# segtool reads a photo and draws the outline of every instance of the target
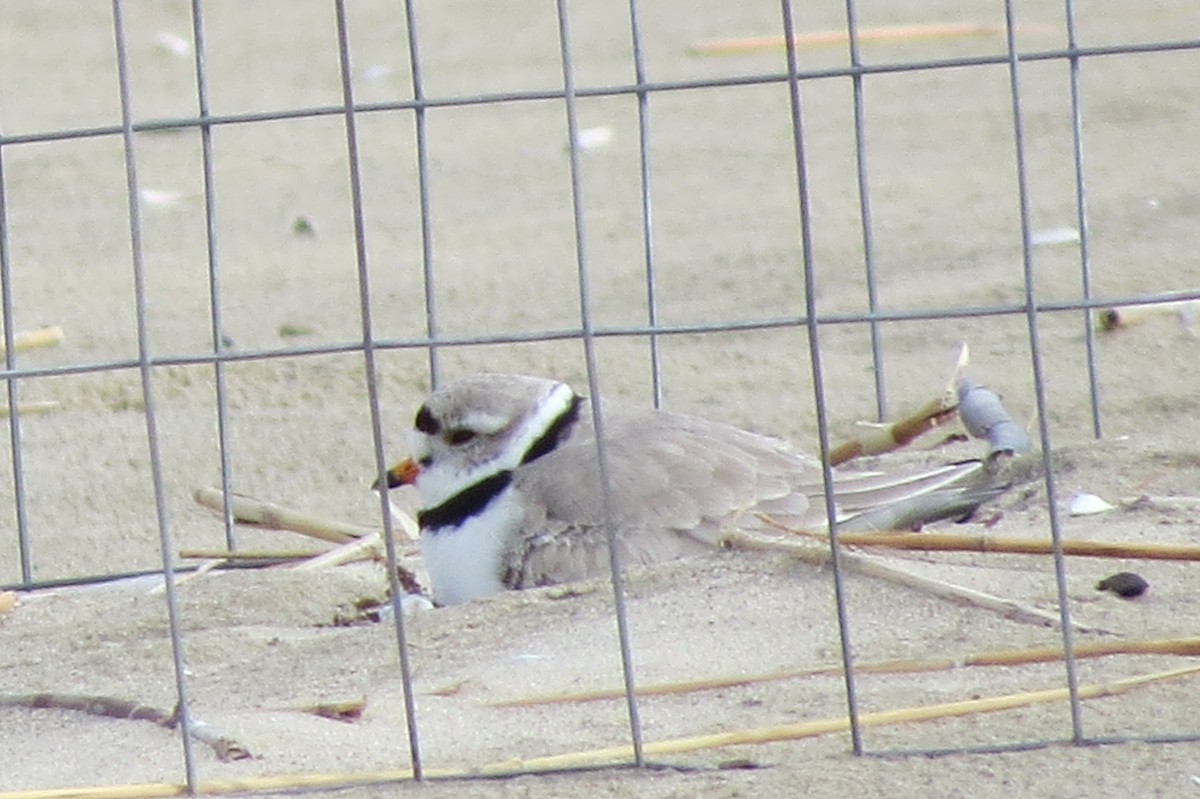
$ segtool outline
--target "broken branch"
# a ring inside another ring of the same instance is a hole
[[[840,533],[839,542],[846,546],[871,546],[895,549],[930,551],[965,551],[1047,555],[1055,552],[1051,541],[1036,539],[1001,539],[978,535],[937,534],[931,533],[864,533]],[[1063,554],[1072,556],[1191,561],[1200,560],[1200,546],[1190,545],[1088,541],[1061,541]]]
[[[243,495],[231,494],[229,498],[230,508],[236,523],[268,529],[285,530],[331,542],[341,544],[372,534],[373,530],[293,510]],[[193,496],[197,503],[218,513],[224,513],[225,508],[223,492],[216,488],[202,488],[194,491]]]
[[[1064,649],[1058,646],[1052,646],[982,652],[952,657],[886,660],[854,664],[856,674],[905,674],[949,670],[961,667],[1008,666],[1059,661],[1064,658]],[[843,666],[839,664],[797,669],[786,669],[747,675],[721,676],[692,680],[639,684],[636,689],[637,696],[672,695],[794,679],[841,674]],[[1080,643],[1073,647],[1072,654],[1075,659],[1095,658],[1114,655],[1161,655],[1200,656],[1200,638],[1136,640]],[[492,707],[520,707],[625,698],[625,688],[608,688],[583,691],[541,695],[489,702]]]
[[[16,332],[13,337],[13,349],[15,353],[32,349],[58,345],[64,338],[64,330],[58,326],[45,326],[29,331]],[[0,354],[3,354],[6,350],[3,340],[0,340]]]
[[[175,729],[178,725],[177,713],[113,697],[50,693],[18,694],[0,692],[0,706],[69,710],[110,718],[148,721],[168,729]],[[210,725],[198,719],[192,718],[188,726],[191,737],[212,747],[219,758],[224,762],[250,758],[252,753],[233,739],[222,736]]]

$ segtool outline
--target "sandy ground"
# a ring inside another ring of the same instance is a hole
[[[15,356],[18,367],[77,366],[76,372],[18,380],[20,401],[58,401],[55,413],[22,417],[23,500],[37,580],[155,568],[160,556],[140,385],[122,143],[112,135],[5,145],[1,154],[15,329],[62,325],[64,344]],[[197,747],[200,780],[404,769],[410,761],[392,625],[333,626],[358,599],[384,595],[382,569],[366,564],[313,574],[273,571],[212,574],[180,589],[188,688],[196,715],[243,743],[256,757],[230,764]],[[1021,303],[1024,297],[1008,74],[1003,65],[869,76],[865,104],[878,294],[884,308],[907,311]],[[790,317],[804,310],[797,193],[786,85],[767,83],[653,94],[649,105],[659,321],[671,325]],[[435,109],[428,115],[432,247],[439,332],[450,337],[577,328],[579,301],[562,103],[529,101]],[[608,585],[529,593],[415,615],[407,622],[422,750],[428,769],[457,769],[626,744],[629,722],[621,700],[500,709],[492,701],[621,683]],[[362,338],[343,119],[333,116],[218,126],[213,133],[219,299],[225,333],[238,353],[339,346]],[[1200,743],[1052,746],[998,754],[851,756],[848,737],[838,734],[802,741],[728,747],[649,759],[672,768],[424,785],[422,795],[863,796],[1184,796],[1199,792]],[[1200,283],[1198,56],[1186,52],[1095,57],[1081,65],[1093,290],[1108,297],[1194,288]],[[1039,316],[1050,437],[1061,494],[1195,496],[1200,436],[1194,339],[1178,318],[1159,318],[1096,342],[1104,441],[1093,440],[1081,313]],[[168,521],[175,548],[221,547],[223,524],[190,500],[193,488],[220,483],[214,367],[195,360],[212,351],[199,136],[192,132],[138,134],[149,350],[176,363],[153,368]],[[645,683],[836,664],[840,651],[829,572],[774,554],[728,552],[628,575],[636,678]],[[368,489],[375,465],[361,352],[232,361],[224,369],[233,486],[239,491],[307,511],[377,527],[380,503]],[[24,596],[0,622],[0,689],[113,695],[169,708],[175,697],[163,599],[144,581]],[[111,125],[120,121],[109,4],[28,2],[0,7],[0,130],[7,136]],[[212,114],[333,106],[340,102],[333,10],[328,3],[205,3]],[[807,335],[794,328],[662,338],[663,404],[813,445],[816,439]],[[0,792],[182,780],[179,736],[149,724],[59,711],[0,708]],[[562,81],[551,5],[448,2],[418,8],[426,95],[433,98],[552,89]],[[399,110],[358,116],[374,333],[391,342],[426,334],[413,117]],[[609,144],[582,153],[583,197],[593,319],[601,327],[643,324],[647,318],[634,98],[582,98],[580,125],[610,129]],[[819,310],[851,314],[866,309],[849,80],[831,77],[802,85]],[[854,575],[846,583],[854,655],[863,662],[1055,644],[1054,631]],[[997,388],[1022,419],[1035,407],[1026,318],[1018,315],[882,325],[888,409],[911,409],[937,389],[962,340],[972,344],[972,376]],[[1067,586],[1075,619],[1107,633],[1079,633],[1078,641],[1195,635],[1194,567],[1185,563],[1083,560],[1068,563]],[[826,675],[643,700],[640,709],[647,742],[844,715],[844,681]],[[648,79],[664,82],[780,72],[779,51],[714,58],[686,54],[695,39],[777,31],[774,4],[666,2],[643,10]],[[1067,64],[1037,61],[1020,69],[1032,229],[1076,227]],[[125,6],[135,118],[144,120],[195,114],[195,74],[168,37],[191,38],[184,3],[146,0]],[[1069,709],[1063,703],[864,731],[869,752],[1012,746],[1071,738]],[[859,677],[864,712],[1063,686],[1064,668],[1053,665]],[[1199,733],[1194,678],[1085,702],[1079,719],[1088,738],[1158,738]],[[403,20],[394,3],[350,3],[356,99],[370,103],[411,96]],[[1053,610],[1057,599],[1052,562],[1041,557],[969,555],[900,558],[905,567]],[[821,328],[821,351],[835,439],[875,409],[868,328],[851,323]],[[1192,2],[1099,3],[1080,9],[1080,44],[1100,46],[1194,38],[1200,15]],[[623,6],[592,2],[570,8],[579,86],[624,85],[634,80]],[[445,378],[486,370],[553,374],[583,385],[582,348],[572,341],[440,349]],[[1062,521],[1069,538],[1192,543],[1200,510],[1157,505]],[[396,458],[429,379],[426,351],[399,347],[378,355],[386,451]],[[609,339],[596,347],[605,394],[650,402],[649,348],[644,338]],[[1000,3],[940,1],[861,8],[863,27],[934,21],[1002,24]],[[864,45],[868,64],[1001,53],[1001,40],[988,36]],[[1039,300],[1063,302],[1080,296],[1079,248],[1071,244],[1036,248],[1032,264]],[[1005,499],[993,535],[1047,537],[1046,491],[1040,486]],[[1079,663],[1085,685],[1189,665],[1182,657],[1110,657]],[[3,458],[3,494],[0,584],[21,581],[11,458]],[[1021,6],[1021,48],[1060,48],[1065,37],[1056,10]],[[1125,568],[1145,575],[1151,591],[1132,603],[1093,590],[1099,577]],[[299,705],[365,696],[366,713],[352,725],[299,713]],[[796,10],[803,31],[842,26],[843,5],[828,1]],[[286,533],[238,532],[244,548],[307,546]],[[804,50],[805,70],[844,66],[843,48]],[[393,795],[401,789],[374,785],[338,796]]]

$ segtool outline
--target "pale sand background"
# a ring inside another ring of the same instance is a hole
[[[354,598],[383,592],[380,571],[367,566],[302,577],[282,572],[213,575],[181,590],[194,712],[249,746],[257,759],[224,765],[199,747],[200,778],[405,767],[407,745],[391,627],[327,627]],[[1023,296],[1007,70],[999,66],[871,77],[867,82],[867,133],[880,298],[891,310],[1019,303]],[[768,85],[655,94],[650,105],[660,320],[676,324],[797,314],[803,307],[787,88]],[[565,328],[579,324],[562,104],[542,101],[429,112],[432,227],[441,331],[449,336]],[[226,332],[241,351],[350,342],[361,335],[343,123],[334,115],[317,119],[224,126],[214,132],[221,303]],[[426,766],[455,767],[622,743],[628,727],[621,702],[534,710],[484,708],[487,700],[619,682],[610,598],[606,588],[558,601],[533,593],[415,616],[409,627]],[[844,735],[810,741],[710,751],[665,760],[698,772],[600,773],[424,787],[428,796],[644,795],[648,796],[1191,795],[1200,746],[1142,744],[938,758],[853,759]],[[1112,296],[1197,287],[1200,62],[1194,52],[1088,59],[1081,69],[1095,291]],[[3,164],[16,329],[58,323],[68,332],[63,347],[19,355],[18,366],[92,364],[136,356],[122,144],[113,136],[4,147]],[[159,557],[139,382],[133,369],[20,381],[21,400],[58,400],[61,411],[22,421],[26,505],[38,578],[155,567]],[[1177,321],[1165,318],[1097,342],[1106,441],[1092,442],[1080,314],[1039,319],[1061,492],[1195,495],[1200,457],[1195,342]],[[839,648],[828,574],[772,556],[725,554],[629,576],[630,609],[638,679],[653,681],[834,663]],[[313,512],[377,525],[378,501],[367,489],[374,466],[360,354],[231,363],[226,369],[235,489]],[[174,695],[162,600],[139,585],[26,600],[0,623],[2,690],[112,694],[168,706]],[[0,129],[9,136],[119,121],[109,4],[28,2],[0,8]],[[211,107],[215,115],[339,103],[333,10],[325,2],[206,3]],[[199,136],[188,131],[138,136],[139,183],[168,201],[143,203],[150,347],[157,357],[202,355],[210,346]],[[800,329],[663,340],[665,404],[811,444],[815,439],[806,338]],[[144,723],[10,709],[0,710],[0,790],[181,780],[178,737]],[[553,9],[547,4],[443,2],[419,8],[427,95],[553,88],[560,80]],[[424,334],[413,124],[409,113],[360,115],[367,240],[377,336],[400,339]],[[581,125],[611,127],[612,144],[583,155],[587,242],[597,325],[641,324],[645,318],[634,99],[582,99]],[[848,79],[803,84],[820,310],[828,313],[865,309]],[[848,580],[853,645],[861,660],[953,654],[1056,642],[1054,633],[863,578]],[[924,401],[965,339],[974,347],[973,376],[996,387],[1024,419],[1034,404],[1024,317],[885,325],[886,381],[894,410]],[[175,365],[154,370],[169,518],[177,547],[220,546],[222,525],[190,502],[192,488],[219,482],[213,368]],[[1133,637],[1196,634],[1194,566],[1081,560],[1068,564],[1073,610],[1081,621]],[[647,7],[642,21],[649,78],[659,81],[779,71],[779,52],[704,60],[684,53],[696,38],[777,31],[775,4],[666,2]],[[842,714],[842,681],[822,677],[643,702],[648,741]],[[1036,230],[1075,225],[1067,65],[1054,61],[1021,68],[1032,224]],[[193,66],[158,43],[160,33],[189,37],[185,3],[144,1],[125,5],[137,119],[194,114]],[[1066,706],[1054,705],[947,722],[866,731],[868,749],[974,746],[1070,737]],[[862,707],[873,710],[1062,685],[1061,666],[860,679]],[[393,3],[350,3],[357,99],[370,103],[409,95],[402,15]],[[1194,680],[1084,704],[1088,736],[1197,733]],[[1105,3],[1081,8],[1080,41],[1088,46],[1196,37],[1200,12],[1189,2]],[[863,325],[821,330],[835,438],[874,413],[869,344]],[[631,82],[627,24],[622,4],[574,3],[571,18],[580,87]],[[1056,593],[1048,559],[969,557],[909,558],[911,566],[1051,609]],[[532,371],[583,382],[578,342],[443,350],[446,377],[487,369]],[[1194,543],[1196,513],[1145,510],[1063,521],[1069,537]],[[416,350],[380,354],[388,453],[401,454],[411,414],[427,387],[426,356]],[[862,26],[938,21],[1002,23],[1000,3],[941,2],[864,5]],[[602,386],[613,395],[649,402],[646,343],[606,340],[599,346]],[[871,63],[1000,53],[998,38],[865,46]],[[1079,296],[1078,249],[1068,246],[1036,250],[1034,267],[1041,300]],[[1047,512],[1042,492],[1009,502],[995,534],[1046,536]],[[1187,664],[1171,658],[1112,658],[1080,665],[1081,681],[1095,682]],[[1021,45],[1034,51],[1062,46],[1058,11],[1023,5]],[[367,715],[353,726],[296,714],[289,705],[366,695]],[[1153,584],[1147,597],[1127,603],[1092,590],[1098,577],[1133,567]],[[20,579],[10,492],[0,544],[0,583]],[[843,5],[830,1],[797,9],[802,30],[839,27]],[[845,64],[842,49],[805,51],[805,69]],[[246,533],[246,547],[303,546],[290,535]],[[742,757],[765,768],[716,772],[715,764]],[[292,235],[296,215],[315,224],[315,238]],[[279,337],[284,324],[313,330],[301,339]],[[396,795],[394,786],[350,793]]]

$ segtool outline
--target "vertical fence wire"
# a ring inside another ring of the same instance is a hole
[[[881,323],[875,316],[880,309],[875,271],[874,246],[874,231],[868,175],[866,146],[865,93],[857,18],[857,5],[855,0],[846,0],[846,15],[849,53],[852,70],[851,74],[854,116],[855,158],[861,222],[865,277],[869,312],[872,317],[869,321],[873,373],[875,382],[876,414],[878,422],[887,417],[887,407],[882,346]]]
[[[170,530],[158,429],[148,328],[144,254],[143,250],[136,149],[134,140],[133,115],[125,25],[123,15],[123,0],[113,0],[112,5],[122,137],[128,205],[131,257],[134,281],[138,366],[142,390],[149,462],[164,581],[169,633],[172,651],[180,735],[188,790],[194,793],[197,781],[192,739],[193,724],[188,698],[184,653],[172,552],[173,548]]]
[[[224,348],[224,332],[221,307],[221,290],[216,228],[216,195],[212,127],[207,121],[209,114],[208,82],[206,64],[206,47],[201,0],[192,0],[191,7],[199,124],[198,128],[201,144],[204,213],[212,350],[215,356]],[[215,357],[212,362],[217,416],[218,449],[226,544],[230,550],[236,549],[236,534],[232,507],[233,483],[229,430],[229,413],[225,375],[225,362]]]
[[[1080,57],[1078,53],[1074,0],[1065,0],[1064,11],[1067,34],[1073,159],[1074,164],[1077,219],[1079,241],[1082,300],[1089,303],[1093,298],[1091,279],[1091,264],[1089,254],[1089,240],[1086,185],[1083,150],[1083,122],[1082,101],[1080,95]],[[1095,342],[1095,328],[1092,322],[1093,312],[1086,307],[1081,314],[1083,324],[1091,411],[1094,438],[1103,438],[1102,412],[1100,406],[1098,369],[1096,361]]]
[[[851,635],[837,527],[832,468],[830,464],[830,435],[822,366],[816,296],[816,266],[813,251],[809,183],[803,124],[799,69],[792,4],[790,0],[781,0],[783,36],[786,48],[790,116],[799,208],[799,230],[801,242],[805,309],[805,327],[808,339],[826,516],[829,527],[832,575],[853,753],[863,754],[863,740],[852,656]]]
[[[591,403],[596,442],[603,515],[605,525],[624,689],[634,761],[637,766],[644,765],[642,728],[637,696],[623,580],[615,530],[608,453],[605,445],[603,416],[599,399],[601,395],[595,344],[585,230],[573,56],[567,5],[568,0],[556,0],[563,83],[563,96],[568,138],[569,165],[580,307],[581,333],[590,394],[595,400]]]
[[[417,28],[417,18],[415,0],[406,0],[404,6],[412,92],[415,105],[413,109],[418,177],[418,195],[421,237],[423,287],[426,317],[426,333],[431,343],[428,349],[428,358],[431,386],[436,389],[440,383],[440,369],[439,350],[437,345],[438,331],[436,300],[429,171],[429,153],[427,129],[428,108],[424,105],[425,95]]]
[[[653,406],[658,409],[662,404],[662,381],[660,355],[660,337],[654,330],[658,327],[657,284],[653,239],[653,224],[649,143],[649,93],[646,87],[646,75],[640,30],[637,0],[629,0],[630,27],[637,94],[639,170],[642,223],[643,251],[646,285],[647,322],[651,330],[648,338],[652,387]]]
[[[1022,246],[1023,284],[1025,295],[1025,310],[1035,393],[1043,472],[1046,491],[1061,630],[1073,738],[1076,743],[1083,741],[1083,733],[1076,663],[1074,655],[1072,622],[1061,527],[1058,513],[1056,484],[1051,461],[1051,445],[1048,420],[1049,410],[1040,338],[1032,252],[1028,179],[1020,87],[1014,0],[1005,0],[1005,38],[1007,51],[1020,227]]]
[[[423,780],[423,772],[412,675],[402,602],[404,591],[399,582],[393,525],[387,497],[386,465],[381,407],[378,386],[367,249],[356,116],[353,95],[353,78],[345,0],[336,0],[335,4],[338,56],[344,107],[344,119],[353,221],[356,271],[358,281],[364,367],[380,502],[391,605],[402,682],[407,731],[413,779]]]
[[[22,436],[19,406],[18,378],[12,374],[16,367],[16,355],[14,342],[13,311],[14,307],[11,266],[12,262],[8,226],[9,219],[5,175],[5,149],[0,145],[0,311],[2,318],[5,369],[9,373],[5,378],[8,407],[8,425],[13,477],[14,505],[17,542],[22,585],[29,586],[33,583],[32,552],[28,524],[28,513],[25,500],[24,471],[22,452]]]

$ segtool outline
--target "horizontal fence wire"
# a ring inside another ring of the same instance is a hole
[[[788,73],[763,74],[669,81],[652,81],[600,87],[578,87],[575,92],[577,98],[602,98],[788,83]],[[342,104],[302,108],[141,121],[133,125],[134,133],[341,116],[346,112]],[[562,89],[547,89],[363,103],[356,104],[353,111],[364,114],[541,101],[564,100]],[[805,81],[1007,65],[1008,55],[995,55],[797,71],[796,80]],[[1200,38],[1173,42],[1069,48],[1019,53],[1016,58],[1021,64],[1051,61],[1076,61],[1114,56],[1179,52],[1200,50]],[[112,125],[22,134],[0,134],[0,146],[121,135],[121,127]]]
[[[438,353],[454,348],[555,341],[580,341],[590,394],[601,396],[605,378],[595,353],[597,342],[608,339],[646,339],[654,406],[662,404],[661,340],[671,336],[786,330],[804,332],[810,345],[813,400],[825,485],[831,486],[829,427],[820,344],[823,328],[842,325],[869,325],[877,416],[886,416],[882,339],[888,324],[996,317],[1020,318],[1026,322],[1042,452],[1073,742],[1196,740],[1194,736],[1088,737],[1081,714],[1065,563],[1057,508],[1039,320],[1050,314],[1079,314],[1085,343],[1093,430],[1102,435],[1092,313],[1112,306],[1200,300],[1200,291],[1096,297],[1090,282],[1082,104],[1079,97],[1079,73],[1091,59],[1200,50],[1200,39],[1089,47],[1077,46],[1073,2],[1066,2],[1067,47],[1029,52],[1017,51],[1013,0],[1005,0],[1005,50],[1003,54],[876,64],[863,63],[859,49],[856,3],[846,0],[849,65],[808,71],[798,64],[792,3],[782,0],[780,29],[786,42],[786,71],[668,81],[651,80],[643,62],[638,0],[628,3],[634,82],[597,86],[575,85],[569,2],[556,2],[563,86],[536,90],[429,97],[423,81],[418,6],[410,0],[404,4],[412,98],[364,103],[354,100],[345,0],[335,0],[342,104],[227,114],[210,113],[202,2],[192,0],[198,114],[194,117],[139,120],[128,78],[122,0],[112,0],[123,124],[12,134],[0,130],[0,287],[6,352],[2,372],[10,408],[17,408],[21,380],[126,371],[140,374],[163,569],[40,579],[33,569],[24,495],[21,414],[11,412],[8,425],[15,501],[14,522],[23,579],[0,589],[31,589],[84,584],[147,574],[164,575],[187,788],[199,785],[188,729],[192,722],[174,576],[190,569],[173,565],[170,520],[162,483],[153,370],[170,366],[212,367],[226,539],[231,549],[237,544],[229,498],[235,486],[226,366],[237,363],[348,354],[362,355],[376,471],[382,476],[386,467],[377,359],[382,352],[427,352],[429,381],[435,388],[442,379]],[[865,83],[874,76],[1004,66],[1009,72],[1015,167],[1020,213],[1024,301],[973,306],[893,310],[876,293]],[[764,85],[788,87],[799,215],[798,227],[806,303],[803,314],[664,324],[657,313],[652,188],[655,171],[649,144],[656,100],[671,93]],[[436,215],[431,199],[427,114],[432,110],[546,101],[562,103],[569,146],[572,219],[580,305],[579,326],[467,334],[442,333],[435,299],[437,278],[431,231]],[[245,350],[224,349],[219,234],[216,218],[221,198],[214,175],[212,133],[221,127],[324,117],[341,118],[345,127],[362,338],[311,345]],[[24,145],[119,136],[124,143],[138,330],[136,357],[43,366],[16,366],[14,353],[12,266],[5,184],[5,152]],[[146,308],[134,133],[192,129],[200,131],[211,350],[199,352],[152,352],[146,336]],[[602,325],[594,321],[589,293],[589,245],[584,225],[587,183],[579,162],[577,100],[629,96],[637,99],[639,214],[647,312],[644,324]],[[357,126],[359,118],[386,113],[413,114],[426,335],[399,339],[379,335],[374,326]],[[855,171],[868,295],[865,311],[829,313],[818,310],[804,128],[804,90],[809,82],[849,78],[853,98]],[[1035,291],[1019,68],[1044,61],[1069,65],[1076,208],[1079,232],[1081,297],[1068,300],[1041,300]],[[1037,741],[958,749],[868,749],[863,742],[847,605],[832,493],[826,490],[826,511],[830,521],[833,581],[852,748],[856,754],[935,756],[967,751],[996,752],[1039,748],[1055,742]],[[421,779],[424,766],[390,514],[383,491],[380,504],[413,777]],[[634,762],[645,766],[632,645],[616,546],[610,546],[614,611]],[[610,545],[614,535],[603,437],[597,436]],[[597,402],[594,423],[599,433],[605,424]]]
[[[874,323],[936,321],[996,317],[1025,317],[1030,308],[1039,315],[1104,310],[1127,305],[1157,305],[1200,300],[1200,290],[1108,296],[1090,299],[1036,301],[1032,306],[1022,303],[1001,303],[973,307],[867,312],[819,313],[812,318],[818,326],[838,326]],[[606,339],[663,337],[715,333],[734,333],[806,328],[809,318],[801,314],[766,318],[666,324],[597,325],[587,333],[593,339]],[[580,327],[480,334],[445,334],[434,337],[374,338],[373,344],[376,351],[422,350],[574,340],[583,339],[585,331]],[[361,352],[364,345],[360,339],[332,343],[257,349],[222,350],[217,352],[183,353],[152,355],[146,360],[153,366],[190,366],[274,360]],[[129,358],[59,365],[16,367],[0,370],[0,378],[37,378],[138,369],[140,361]]]

